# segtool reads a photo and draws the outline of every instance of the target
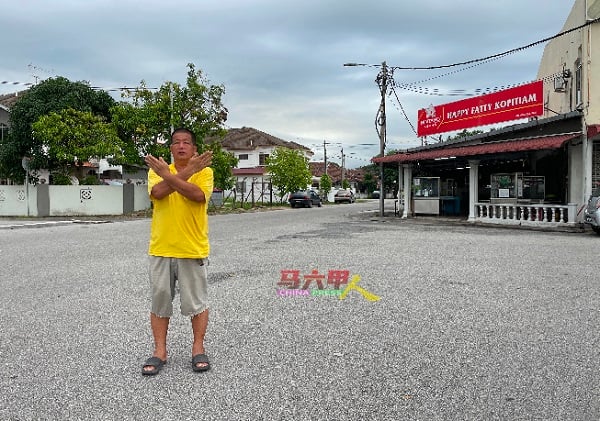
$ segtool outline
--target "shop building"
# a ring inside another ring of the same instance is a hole
[[[546,44],[540,63],[536,81],[532,84],[536,89],[540,110],[526,122],[509,126],[473,136],[414,148],[392,155],[373,158],[373,162],[388,166],[397,165],[399,170],[399,201],[403,203],[399,216],[408,217],[421,214],[461,216],[473,222],[520,225],[573,225],[582,221],[582,210],[594,186],[600,185],[600,61],[600,0],[576,0],[560,34]]]

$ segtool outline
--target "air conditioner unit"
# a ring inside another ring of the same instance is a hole
[[[565,92],[566,90],[566,80],[561,76],[559,76],[554,79],[554,91],[557,92]]]

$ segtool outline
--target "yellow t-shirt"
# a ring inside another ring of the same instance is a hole
[[[190,177],[187,181],[196,185],[204,192],[206,200],[203,204],[189,200],[178,192],[174,192],[159,200],[150,196],[153,206],[153,212],[149,248],[149,255],[164,257],[185,258],[205,258],[209,256],[210,249],[208,235],[209,228],[208,223],[207,205],[213,190],[213,170],[208,167]],[[153,187],[163,179],[150,169],[148,175],[148,192],[151,193]],[[171,173],[176,174],[175,166],[171,163],[170,168]]]

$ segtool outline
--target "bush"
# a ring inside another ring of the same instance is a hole
[[[69,175],[62,173],[58,172],[54,172],[50,174],[52,180],[51,184],[56,185],[72,185],[71,179]]]
[[[97,176],[93,175],[89,175],[80,180],[80,185],[97,185],[101,184],[100,181]]]

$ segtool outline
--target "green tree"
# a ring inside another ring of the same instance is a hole
[[[368,193],[378,190],[378,180],[380,176],[380,166],[375,164],[371,164],[364,167],[365,173],[364,180],[362,184]],[[398,167],[384,167],[384,179],[382,185],[379,186],[379,190],[383,193],[395,189],[398,178]]]
[[[328,201],[327,200],[328,195],[331,190],[332,186],[331,177],[327,174],[323,174],[320,179],[319,188],[324,201]]]
[[[32,126],[33,136],[42,147],[45,161],[49,163],[52,169],[60,174],[67,175],[71,166],[80,165],[91,158],[98,159],[108,157],[120,158],[123,144],[119,138],[115,129],[111,124],[105,122],[103,118],[88,112],[77,111],[71,108],[67,108],[57,112],[52,112],[39,118]]]
[[[226,89],[221,85],[212,85],[200,70],[196,70],[194,63],[189,63],[185,86],[172,82],[167,82],[155,91],[147,87],[143,80],[139,87],[123,94],[124,101],[111,109],[112,118],[118,129],[121,138],[126,140],[123,159],[123,163],[143,165],[143,157],[150,154],[170,161],[170,153],[167,141],[170,137],[172,128],[185,127],[196,133],[199,151],[209,149],[213,150],[213,162],[211,166],[214,171],[215,187],[222,189],[232,188],[235,182],[231,169],[237,165],[237,160],[234,155],[222,150],[221,145],[216,142],[206,145],[204,139],[211,137],[223,137],[226,132],[223,125],[227,118],[227,110],[221,101]]]
[[[362,184],[363,189],[365,190],[367,194],[371,194],[373,191],[377,189],[377,183],[374,177],[372,172],[366,170],[364,176],[364,178]]]
[[[238,158],[233,154],[222,150],[220,142],[214,142],[206,146],[213,151],[213,159],[211,168],[213,168],[214,182],[215,187],[223,190],[227,190],[233,188],[236,180],[232,172],[232,168],[236,167],[238,163]]]
[[[110,119],[110,108],[115,105],[116,101],[105,92],[92,89],[86,82],[72,82],[62,76],[45,80],[27,90],[11,108],[10,113],[10,133],[0,142],[0,178],[10,178],[16,181],[23,181],[25,174],[20,163],[23,157],[30,157],[30,168],[34,170],[44,168],[52,170],[47,160],[47,156],[40,139],[34,139],[32,126],[39,118],[52,112],[58,112],[64,109],[69,108],[90,113]]]
[[[483,133],[485,133],[481,130],[472,130],[470,131],[464,128],[461,132],[457,133],[453,136],[448,136],[446,140],[448,141],[458,139],[460,139],[472,136]]]
[[[342,182],[342,188],[345,189],[349,189],[350,186],[350,182],[346,179],[345,178]]]
[[[266,169],[270,173],[273,186],[277,188],[281,203],[286,194],[294,192],[298,190],[305,190],[311,182],[312,176],[309,167],[307,158],[299,150],[277,147],[267,160],[267,165]]]
[[[398,166],[392,167],[384,167],[384,191],[393,191],[394,193],[397,188],[398,174]]]
[[[126,101],[121,102],[111,110],[113,120],[117,126],[121,137],[127,140],[125,158],[127,162],[143,164],[143,157],[149,154],[169,159],[170,155],[167,141],[170,137],[172,128],[185,127],[193,131],[197,135],[199,149],[204,151],[204,138],[224,135],[225,131],[223,124],[227,118],[227,111],[222,102],[222,96],[226,93],[223,85],[211,85],[200,70],[196,70],[194,63],[189,63],[187,77],[185,86],[172,82],[166,82],[156,90],[149,89],[143,80],[137,89],[124,92],[123,97]],[[223,161],[228,162],[226,158],[216,157],[215,162]]]

